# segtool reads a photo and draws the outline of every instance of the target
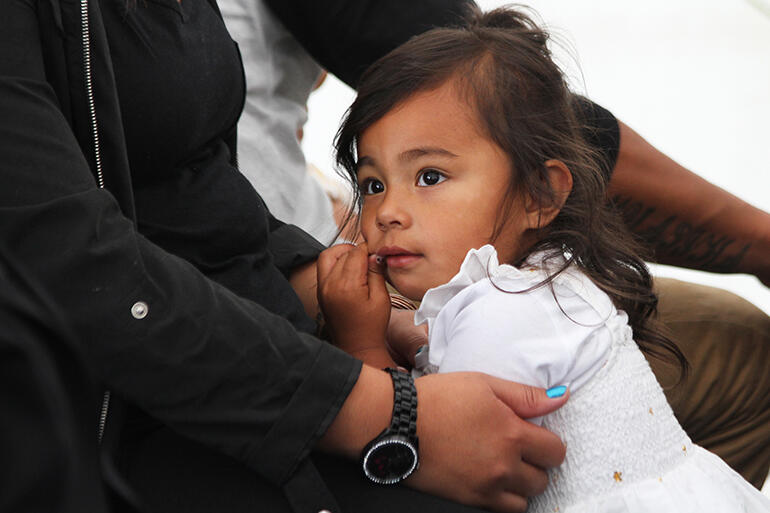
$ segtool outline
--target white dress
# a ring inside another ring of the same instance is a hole
[[[770,512],[770,501],[715,455],[693,444],[676,420],[662,390],[635,342],[624,312],[616,310],[608,296],[574,267],[555,277],[553,288],[546,286],[515,294],[541,282],[547,276],[545,270],[529,265],[518,268],[498,263],[495,249],[488,245],[468,253],[458,274],[449,282],[426,292],[414,321],[429,324],[429,367],[433,372],[478,371],[514,381],[546,388],[561,385],[570,386],[571,397],[564,407],[536,421],[561,437],[568,447],[563,465],[549,472],[550,483],[545,493],[530,501],[529,513],[623,512],[676,513]]]

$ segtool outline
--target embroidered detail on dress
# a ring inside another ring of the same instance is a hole
[[[616,471],[615,471],[613,475],[613,479],[617,482],[621,482],[622,480],[622,472]]]

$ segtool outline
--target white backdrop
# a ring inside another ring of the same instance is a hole
[[[640,2],[617,0],[534,0],[528,4],[538,11],[547,26],[571,46],[579,64],[556,49],[576,88],[607,108],[661,150],[688,168],[758,207],[770,211],[770,7],[767,0],[647,0]],[[354,92],[331,76],[310,99],[310,120],[305,128],[304,148],[310,161],[332,175],[331,142],[342,114],[354,97]],[[717,286],[739,293],[770,313],[770,289],[763,287],[755,278],[743,275],[718,275],[655,265],[654,273]],[[498,0],[477,0],[484,9],[504,4]]]

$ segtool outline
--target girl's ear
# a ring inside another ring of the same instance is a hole
[[[538,229],[547,226],[557,216],[572,190],[573,182],[571,173],[566,164],[559,160],[551,159],[544,163],[546,169],[550,187],[554,194],[554,201],[549,204],[545,204],[541,203],[534,198],[528,197],[526,203],[526,212],[528,220],[529,228]]]

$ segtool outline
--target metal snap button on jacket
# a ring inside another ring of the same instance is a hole
[[[148,313],[149,309],[148,305],[142,301],[137,301],[131,308],[131,313],[134,318],[138,319],[142,319],[146,317]]]

